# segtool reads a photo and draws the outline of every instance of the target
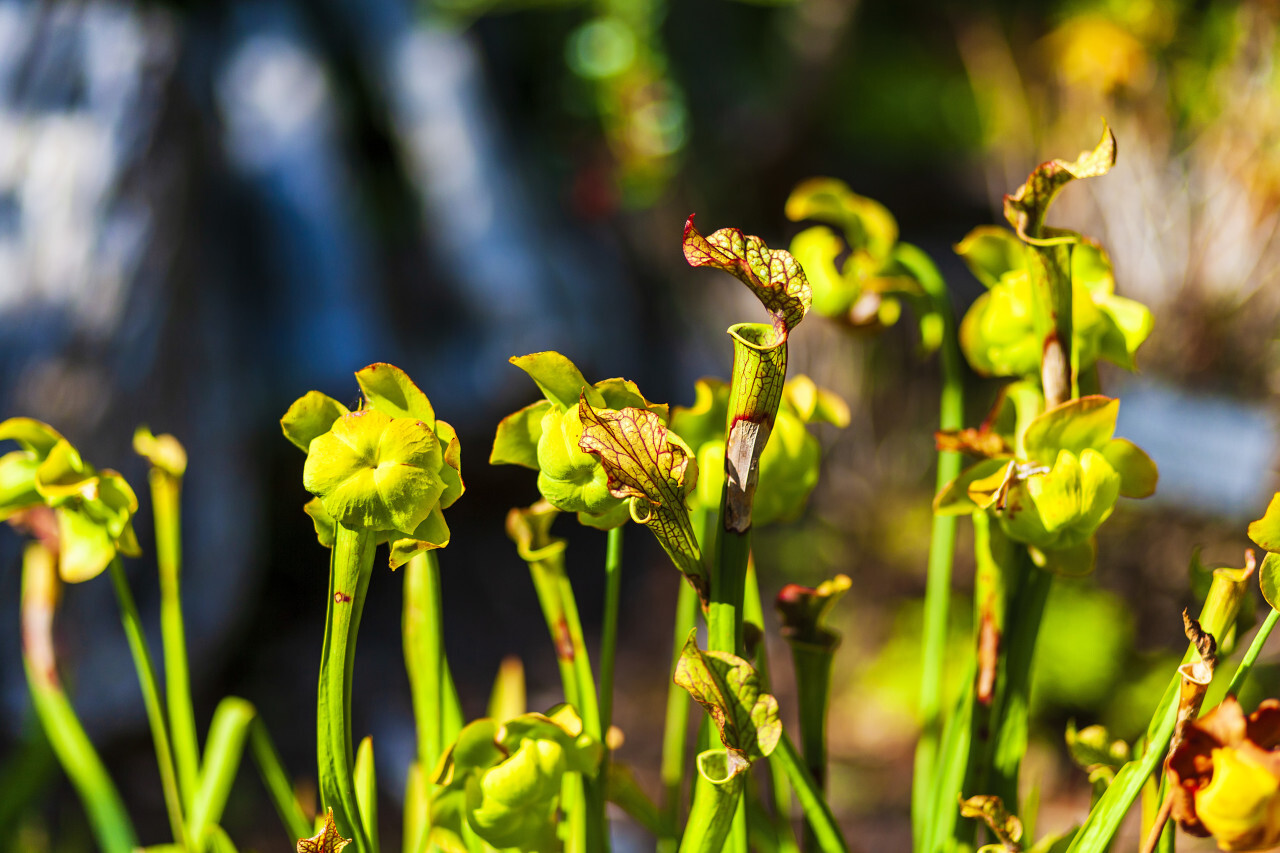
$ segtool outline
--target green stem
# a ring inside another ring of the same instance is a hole
[[[339,833],[352,840],[357,853],[373,853],[371,842],[364,830],[357,802],[354,781],[354,754],[351,727],[351,702],[357,632],[373,563],[376,539],[371,531],[350,529],[338,523],[331,553],[330,581],[325,633],[320,670],[317,707],[317,751],[322,809],[332,808]]]
[[[674,853],[678,846],[684,786],[685,762],[691,702],[690,694],[674,682],[674,673],[686,640],[697,622],[699,607],[697,592],[690,583],[682,581],[679,586],[673,633],[673,650],[669,675],[661,770],[664,795],[662,811],[666,835],[658,841],[658,853]],[[715,536],[717,515],[700,506],[694,510],[692,522],[700,549],[705,552]]]
[[[722,528],[718,530],[715,567],[713,571],[711,594],[707,612],[708,630],[708,650],[721,651],[742,656],[743,604],[748,559],[750,552],[750,530],[739,532]]]
[[[185,809],[190,812],[198,783],[200,755],[191,693],[180,584],[182,554],[180,509],[181,479],[157,467],[153,467],[149,474],[154,516],[160,591],[160,616],[168,716],[171,728],[178,783]]]
[[[812,829],[819,850],[823,853],[847,853],[848,847],[828,806],[812,777],[808,772],[789,737],[784,731],[776,747],[769,757],[771,765],[787,777],[794,790],[808,824]]]
[[[571,637],[562,597],[563,557],[528,562],[532,580],[555,652],[566,702],[585,714],[578,695],[577,674],[574,667],[576,648]]]
[[[88,737],[63,689],[57,673],[52,628],[58,593],[58,580],[54,554],[40,543],[29,543],[24,552],[22,586],[22,628],[24,669],[36,714],[54,753],[81,800],[98,846],[106,853],[131,853],[138,845],[136,834],[119,794],[94,746]]]
[[[601,651],[599,697],[601,725],[606,734],[612,722],[612,707],[619,606],[620,602],[623,526],[609,529],[608,534],[605,566],[606,586],[601,645]]]
[[[726,841],[736,820],[745,778],[745,770],[730,775],[727,749],[720,748],[705,751],[698,756],[699,778],[695,788],[694,801],[679,849],[680,853],[723,853],[726,849]]]
[[[1254,665],[1262,649],[1280,617],[1280,611],[1271,609],[1262,625],[1259,629],[1228,686],[1226,694],[1234,696],[1238,694],[1244,682]]]
[[[721,510],[721,523],[718,527],[716,559],[712,574],[711,593],[707,613],[709,650],[743,656],[743,604],[750,545],[750,527],[741,532],[727,528],[723,521],[728,518],[726,502],[729,489],[727,485],[722,493]],[[739,809],[736,800],[743,786],[712,782],[706,774],[700,773],[695,780],[694,800],[681,849],[683,853],[688,842],[690,827],[716,823],[717,818],[701,814],[699,810],[713,807],[727,810],[727,818],[734,827],[734,834],[740,837],[745,831],[745,813]],[[714,794],[701,792],[708,787],[717,788]],[[750,505],[748,501],[746,514],[749,520]]]
[[[990,791],[998,796],[1015,811],[1018,806],[1018,780],[1020,764],[1027,748],[1031,690],[1034,656],[1040,627],[1054,576],[1033,566],[1024,549],[1019,548],[1018,553],[1025,574],[1012,599],[1006,616],[1008,629],[1002,648],[1005,652],[1003,687],[998,692],[999,707],[994,717],[998,721],[995,736]]]
[[[619,526],[608,530],[605,567],[606,585],[602,630],[599,684],[599,735],[602,743],[606,742],[611,725],[620,598],[623,537],[623,527]],[[600,850],[607,852],[609,848],[607,813],[607,782],[611,753],[606,744],[597,778],[585,781],[585,803],[593,810],[588,816],[588,837],[598,840]],[[599,824],[596,828],[591,826],[592,822]]]
[[[444,730],[444,709],[449,700],[447,660],[443,647],[441,590],[439,565],[434,551],[420,551],[404,566],[405,578],[402,626],[406,670],[409,677],[418,743],[418,760],[428,773],[434,768],[449,743]]]
[[[191,841],[187,836],[181,796],[179,792],[171,747],[155,669],[147,645],[140,617],[128,584],[121,561],[117,555],[108,566],[121,612],[122,621],[138,677],[154,742],[166,807],[175,842],[188,851],[192,849]]]
[[[787,780],[770,765],[770,778],[774,807],[773,829],[778,853],[799,853],[792,818],[791,792]],[[762,603],[754,560],[749,560],[744,603],[744,619],[760,626],[763,633],[764,621]],[[773,693],[766,636],[762,634],[762,641],[754,664],[758,672],[761,692]]]
[[[692,585],[680,580],[674,629],[674,655],[671,663],[662,752],[661,775],[664,790],[663,811],[663,823],[666,836],[659,841],[659,852],[666,853],[675,850],[678,842],[684,783],[684,769],[691,701],[689,693],[674,683],[674,673],[683,645],[696,623],[698,610],[698,596]]]
[[[945,656],[949,617],[951,576],[956,546],[958,516],[935,516],[932,525],[925,592],[922,666],[920,700],[921,733],[915,756],[912,799],[913,836],[917,844],[924,838],[931,815],[928,807],[934,792],[941,732]],[[934,312],[943,320],[943,333],[939,357],[942,386],[940,401],[939,427],[944,431],[963,428],[964,413],[963,392],[964,376],[954,313],[945,282],[927,255],[915,246],[901,242],[895,249],[896,257],[923,286]],[[935,493],[959,476],[963,462],[959,452],[940,452],[938,456]]]
[[[562,569],[557,580],[564,617],[573,651],[573,667],[576,693],[580,704],[578,708],[583,720],[585,733],[604,744],[606,730],[603,726],[596,685],[572,588],[567,576]],[[582,777],[582,806],[585,813],[580,824],[582,845],[580,849],[589,853],[607,853],[609,849],[608,827],[605,818],[607,803],[607,779],[605,773],[600,773],[594,778]]]
[[[834,648],[796,641],[790,642],[796,683],[801,746],[806,768],[813,779],[816,788],[821,795],[825,790],[827,759],[827,713],[829,700]],[[806,850],[814,849],[811,829],[806,827]]]

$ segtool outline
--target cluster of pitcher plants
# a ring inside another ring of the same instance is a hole
[[[846,851],[849,847],[827,803],[827,727],[832,661],[842,638],[826,621],[852,581],[841,574],[813,588],[785,585],[774,602],[795,669],[797,731],[787,732],[770,684],[761,594],[751,547],[752,528],[798,517],[818,479],[821,447],[809,424],[848,425],[847,404],[803,375],[787,379],[788,340],[811,309],[846,326],[883,327],[912,312],[926,352],[936,352],[943,379],[937,447],[937,490],[927,570],[920,723],[911,809],[916,852],[1033,850],[1097,853],[1110,849],[1124,816],[1143,797],[1142,850],[1174,850],[1178,831],[1213,837],[1224,850],[1260,850],[1280,842],[1280,702],[1270,699],[1249,714],[1234,699],[1278,617],[1272,608],[1215,708],[1201,708],[1216,668],[1245,634],[1240,605],[1258,580],[1267,603],[1280,607],[1280,494],[1248,533],[1267,557],[1215,573],[1197,617],[1182,613],[1190,647],[1137,743],[1114,740],[1098,725],[1067,732],[1068,747],[1094,790],[1092,810],[1069,832],[1035,838],[1034,805],[1019,798],[1037,634],[1056,576],[1088,575],[1099,561],[1096,533],[1121,498],[1145,498],[1156,489],[1157,469],[1140,447],[1114,435],[1119,404],[1099,387],[1099,360],[1130,368],[1153,323],[1145,306],[1117,295],[1107,251],[1089,238],[1045,223],[1054,196],[1073,180],[1103,176],[1115,162],[1115,140],[1106,128],[1099,145],[1076,160],[1044,162],[1004,202],[1009,228],[978,226],[955,249],[987,289],[957,324],[944,282],[925,252],[901,240],[889,211],[831,178],[807,181],[787,200],[786,217],[809,224],[784,252],[730,227],[705,236],[689,217],[681,241],[688,264],[730,273],[759,297],[762,316],[733,326],[730,380],[702,379],[688,408],[655,403],[624,378],[590,382],[566,356],[550,351],[512,357],[541,396],[500,423],[487,461],[532,469],[541,500],[510,511],[506,531],[528,567],[559,666],[564,702],[530,711],[519,666],[503,665],[483,719],[465,719],[442,640],[441,553],[451,540],[446,511],[465,493],[458,436],[404,371],[382,362],[357,370],[358,406],[311,390],[288,407],[279,423],[304,456],[301,481],[313,497],[304,508],[330,561],[315,718],[319,808],[300,800],[252,703],[232,696],[219,703],[202,744],[192,704],[182,614],[180,493],[187,457],[176,438],[138,429],[134,448],[148,459],[161,597],[162,667],[151,657],[121,560],[141,552],[132,524],[138,497],[120,473],[91,466],[55,428],[25,417],[0,422],[0,437],[19,447],[0,458],[0,516],[31,536],[23,556],[22,623],[24,657],[33,708],[106,853],[137,850],[140,844],[110,775],[81,726],[60,678],[52,629],[63,586],[110,574],[149,719],[173,841],[146,850],[234,851],[221,819],[246,747],[297,851],[379,851],[378,784],[371,739],[358,740],[351,712],[357,635],[368,584],[403,582],[403,641],[418,742],[403,792],[405,853],[515,851],[598,853],[610,849],[609,803],[626,812],[665,851]],[[675,614],[659,791],[645,791],[613,754],[622,734],[611,724],[624,530],[647,527],[682,576]],[[554,524],[562,513],[602,532],[606,582],[600,645],[589,652]],[[944,654],[958,521],[973,524],[975,628],[959,695],[944,696]],[[980,426],[963,424],[963,356],[976,373],[1009,379]]]

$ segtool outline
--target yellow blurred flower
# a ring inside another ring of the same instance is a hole
[[[1269,699],[1246,718],[1234,697],[1228,697],[1213,711],[1195,723],[1170,758],[1168,770],[1175,797],[1173,815],[1182,829],[1195,836],[1213,836],[1222,850],[1233,851],[1265,850],[1280,845],[1280,748],[1280,701]]]

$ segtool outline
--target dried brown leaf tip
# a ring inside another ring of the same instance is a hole
[[[1173,817],[1187,833],[1202,837],[1213,836],[1221,849],[1231,851],[1265,850],[1280,844],[1280,701],[1268,699],[1247,717],[1234,697],[1228,697],[1214,710],[1188,728],[1184,740],[1169,757],[1168,772],[1174,798]]]
[[[338,853],[350,843],[349,839],[344,839],[339,833],[333,815],[333,811],[331,807],[326,815],[323,827],[320,832],[310,838],[298,840],[296,847],[297,853]]]
[[[751,289],[772,317],[775,344],[785,342],[790,330],[802,320],[811,306],[812,291],[803,269],[789,251],[771,249],[758,237],[745,234],[737,228],[722,228],[704,237],[695,225],[692,214],[685,223],[683,238],[683,254],[692,267],[709,266],[732,274]]]

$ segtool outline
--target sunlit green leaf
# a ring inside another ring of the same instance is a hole
[[[879,202],[852,192],[844,182],[833,178],[818,177],[805,180],[793,190],[785,205],[786,216],[793,221],[814,220],[836,226],[843,231],[852,250],[864,252],[879,265],[886,260],[898,238],[898,226],[891,213]]]
[[[26,451],[33,454],[40,459],[44,458],[62,438],[58,432],[42,422],[31,418],[16,417],[0,422],[0,440],[14,440]]]
[[[562,411],[576,407],[579,399],[590,385],[573,362],[559,352],[547,351],[510,358],[510,362],[524,371],[532,378],[547,399]],[[603,400],[596,398],[594,405],[603,405]],[[594,392],[586,392],[594,398]]]
[[[537,448],[542,434],[542,422],[545,415],[553,409],[554,403],[543,398],[507,416],[499,423],[490,457],[489,464],[514,464],[538,470]]]
[[[971,231],[953,250],[959,254],[976,278],[989,288],[993,288],[1002,281],[1007,274],[1015,272],[1025,272],[1028,264],[1025,245],[1011,232],[998,226],[979,226]]]
[[[836,393],[819,387],[809,376],[799,375],[788,381],[783,390],[783,405],[790,408],[804,423],[825,422],[841,428],[847,427],[851,418],[848,404]]]
[[[598,515],[617,511],[621,499],[610,491],[608,473],[597,458],[591,455],[580,446],[584,427],[578,407],[562,411],[554,408],[547,410],[542,422],[542,434],[538,446],[538,487],[541,494],[561,511]],[[625,517],[619,517],[619,523],[625,521]]]
[[[35,487],[35,478],[39,465],[39,460],[28,451],[19,450],[0,456],[0,520],[6,519],[18,511],[43,503],[43,499]]]
[[[385,363],[374,363],[355,373],[355,377],[365,397],[366,406],[394,418],[405,418],[422,421],[430,430],[435,428],[435,413],[427,397],[401,368]]]
[[[105,527],[89,517],[81,506],[69,504],[54,508],[58,522],[60,550],[58,567],[61,578],[67,583],[77,583],[92,579],[104,570],[116,554],[116,544]]]
[[[791,253],[804,269],[811,286],[811,306],[813,310],[826,317],[840,317],[848,312],[862,293],[862,283],[857,277],[844,275],[837,265],[837,259],[847,251],[844,241],[836,233],[826,226],[816,226],[802,231],[793,238],[789,248]]]
[[[446,547],[451,539],[451,533],[438,503],[420,524],[410,532],[410,536],[393,540],[389,563],[392,570],[408,562],[416,552]]]
[[[735,775],[757,757],[770,755],[778,742],[782,731],[776,698],[760,690],[758,675],[747,661],[725,652],[703,652],[697,645],[697,630],[690,633],[676,666],[675,681],[703,706],[716,725],[722,742],[730,754],[730,775]]]
[[[1155,464],[1143,450],[1126,439],[1120,438],[1113,438],[1101,447],[1101,452],[1121,477],[1120,494],[1125,497],[1134,498],[1144,498],[1154,494],[1158,480],[1158,471]]]
[[[1259,578],[1261,591],[1264,598],[1273,610],[1280,610],[1280,554],[1268,551],[1259,570]]]
[[[976,482],[983,481],[999,473],[1003,474],[1011,462],[1006,459],[986,459],[964,470],[959,477],[943,488],[934,500],[934,512],[941,515],[952,515],[969,514],[981,508],[970,495],[970,488]]]
[[[78,451],[64,438],[53,446],[37,470],[35,481],[36,488],[48,504],[55,506],[69,499],[78,498],[91,501],[97,499],[99,480],[96,470],[84,463]]]
[[[348,413],[348,408],[332,398],[317,391],[310,391],[294,402],[281,419],[282,434],[306,453],[312,440],[328,431],[337,420]]]
[[[441,450],[443,463],[437,472],[446,486],[438,500],[440,509],[448,509],[465,491],[465,485],[460,474],[461,462],[461,446],[454,428],[445,421],[437,419],[434,428]]]
[[[1262,518],[1251,522],[1248,528],[1248,537],[1260,547],[1270,552],[1280,552],[1280,493],[1276,493],[1271,500]]]
[[[1114,434],[1119,405],[1119,400],[1097,395],[1074,399],[1044,412],[1027,426],[1024,442],[1027,457],[1045,464],[1055,464],[1059,452],[1065,450],[1078,455],[1086,449],[1101,450]]]

